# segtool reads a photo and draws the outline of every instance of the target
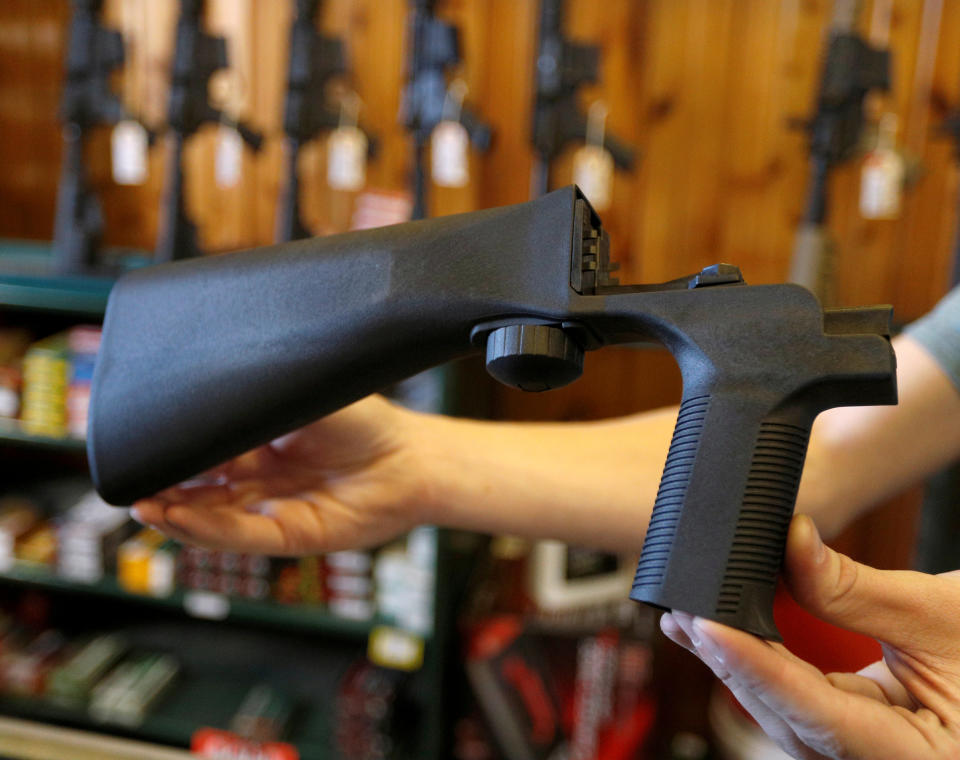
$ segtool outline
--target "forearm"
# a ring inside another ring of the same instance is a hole
[[[493,423],[424,416],[417,419],[417,438],[424,475],[423,519],[443,525],[494,533],[507,533],[536,538],[551,538],[618,551],[639,551],[643,541],[677,413],[676,406],[609,421],[590,423]],[[830,410],[820,415],[813,428],[796,511],[810,514],[827,537],[836,533],[860,513],[927,476],[960,454],[960,396],[932,358],[913,340],[903,337],[896,339],[900,404],[894,407],[849,407]]]
[[[899,402],[897,406],[849,407],[833,409],[821,414],[814,425],[798,498],[798,510],[811,513],[824,535],[833,536],[857,516],[927,477],[960,456],[960,396],[948,377],[922,346],[906,335],[893,340],[898,362]]]
[[[418,421],[423,466],[429,469],[424,503],[425,519],[438,524],[493,533],[506,533],[533,538],[548,538],[615,551],[640,552],[676,416],[675,406],[610,421],[583,423],[497,423],[425,417]]]

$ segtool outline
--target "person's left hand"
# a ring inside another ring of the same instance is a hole
[[[799,515],[791,525],[785,561],[786,581],[795,599],[811,613],[834,624],[877,638],[882,644],[884,658],[856,673],[824,673],[790,653],[785,647],[711,621],[677,612],[663,614],[660,626],[668,637],[700,657],[734,694],[762,727],[785,751],[802,760],[829,758],[848,760],[958,760],[960,756],[960,572],[936,576],[904,571],[880,571],[861,564],[824,546],[811,519]]]

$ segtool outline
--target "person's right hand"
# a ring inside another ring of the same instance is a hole
[[[418,510],[423,498],[423,471],[411,441],[411,422],[416,416],[374,395],[302,429],[245,454],[196,478],[134,505],[134,516],[144,524],[150,525],[179,540],[216,549],[265,554],[299,556],[379,544],[418,524]]]

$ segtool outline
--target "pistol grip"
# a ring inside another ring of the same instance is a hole
[[[773,599],[806,452],[812,417],[801,409],[764,415],[751,414],[750,405],[733,399],[700,394],[682,402],[630,597],[669,610],[675,609],[715,620],[772,640],[781,640],[773,619]],[[752,436],[753,440],[738,457],[735,437]]]

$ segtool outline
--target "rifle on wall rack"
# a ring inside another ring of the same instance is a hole
[[[401,122],[412,135],[414,144],[414,203],[412,217],[417,220],[426,216],[427,197],[424,155],[434,129],[445,118],[444,107],[448,97],[447,71],[461,62],[460,44],[457,28],[435,16],[435,0],[411,0],[407,42],[407,76],[401,109]],[[492,129],[467,107],[460,108],[459,121],[465,129],[474,148],[484,152],[489,148],[492,138]]]
[[[225,38],[210,35],[203,30],[204,0],[181,0],[180,13],[177,23],[167,118],[170,144],[168,171],[162,203],[160,227],[155,257],[158,263],[200,255],[196,227],[187,214],[184,201],[182,156],[184,144],[203,124],[225,122],[224,113],[210,102],[208,90],[210,79],[215,72],[228,66]],[[262,136],[243,122],[228,121],[248,146],[257,151],[262,143]]]
[[[835,299],[833,254],[827,227],[828,205],[828,181],[832,170],[852,157],[859,147],[865,122],[864,103],[869,93],[876,90],[888,91],[891,86],[891,56],[889,50],[874,47],[856,31],[858,0],[835,0],[833,17],[823,58],[819,88],[814,116],[804,126],[809,136],[810,172],[805,208],[796,237],[788,279],[813,291],[825,305],[832,305]]]
[[[302,146],[325,132],[335,129],[340,121],[340,104],[331,101],[327,91],[331,81],[348,74],[345,46],[341,39],[325,35],[317,31],[316,20],[320,10],[320,0],[295,0],[295,18],[291,27],[287,90],[284,111],[286,181],[279,200],[275,239],[279,242],[310,237],[311,233],[302,218],[299,197],[298,157]],[[368,153],[374,152],[374,141],[368,137]]]
[[[600,47],[593,45],[572,42],[563,35],[563,0],[541,0],[534,81],[535,89],[531,139],[535,154],[535,161],[531,184],[531,197],[537,197],[548,192],[550,185],[550,165],[569,141],[585,142],[587,137],[587,118],[578,105],[577,94],[581,86],[599,82]],[[615,166],[629,171],[635,163],[636,152],[633,147],[613,135],[608,134],[605,139],[605,146],[612,156]]]
[[[104,223],[101,204],[89,185],[84,157],[84,149],[89,132],[98,126],[113,125],[131,117],[110,84],[111,73],[124,64],[124,42],[121,32],[103,26],[101,22],[102,0],[73,0],[60,115],[63,122],[64,154],[57,195],[54,231],[54,269],[58,274],[73,275],[88,272],[96,268],[96,255],[100,247]]]

